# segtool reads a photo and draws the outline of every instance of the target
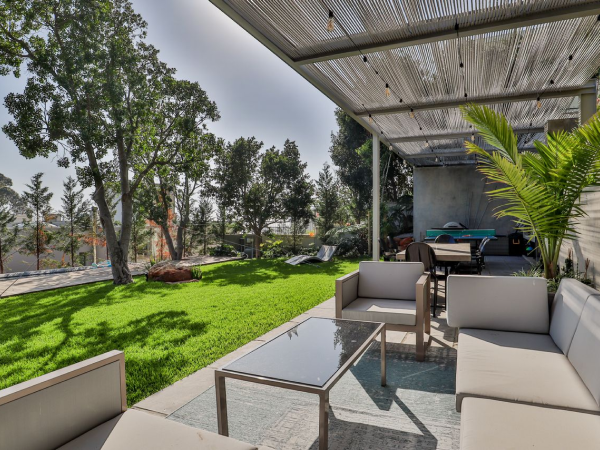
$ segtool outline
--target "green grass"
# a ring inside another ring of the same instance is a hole
[[[340,260],[320,266],[290,266],[279,260],[251,260],[212,265],[204,268],[202,281],[196,283],[173,285],[145,281],[138,276],[133,285],[116,286],[106,282],[0,299],[0,388],[4,388],[114,349],[125,351],[128,401],[131,405],[211,363],[239,347],[333,296],[335,278],[357,269],[358,261]]]

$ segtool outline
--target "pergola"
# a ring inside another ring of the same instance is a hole
[[[545,139],[545,126],[550,119],[577,118],[583,123],[596,112],[597,83],[594,78],[600,66],[600,1],[579,0],[276,0],[210,0],[214,4],[371,132],[373,137],[373,259],[379,256],[379,145],[382,141],[413,166],[438,166],[476,164],[475,158],[465,152],[464,140],[470,139],[487,148],[462,117],[459,106],[468,103],[485,104],[504,114],[518,133],[520,148],[529,149],[533,139]]]

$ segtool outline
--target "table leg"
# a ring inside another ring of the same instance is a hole
[[[329,409],[329,392],[324,392],[320,394],[319,417],[319,450],[328,450],[328,431]]]
[[[381,338],[381,386],[386,386],[386,330],[385,325],[382,329],[380,334]]]
[[[225,436],[228,436],[228,422],[227,411],[226,394],[225,377],[221,376],[216,370],[215,372],[215,385],[217,408],[218,434]]]

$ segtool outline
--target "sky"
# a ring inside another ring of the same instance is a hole
[[[331,101],[207,0],[132,0],[134,8],[148,23],[148,41],[159,49],[161,59],[176,70],[178,78],[198,82],[217,105],[221,114],[220,121],[208,124],[209,130],[230,142],[240,136],[254,136],[268,147],[282,148],[285,139],[295,140],[299,147],[302,159],[308,163],[307,170],[314,179],[325,162],[329,161],[330,134],[337,129],[334,114],[335,105]],[[17,147],[0,131],[0,173],[12,178],[15,190],[22,192],[32,176],[38,172],[45,172],[43,180],[54,193],[52,207],[59,209],[63,182],[68,175],[74,175],[74,168],[59,168],[54,159],[38,158],[28,160],[20,155]],[[3,104],[4,97],[11,92],[22,92],[26,81],[26,72],[19,79],[9,76],[0,78],[0,126],[12,120]]]

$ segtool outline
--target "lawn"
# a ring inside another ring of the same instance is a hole
[[[134,284],[126,286],[113,286],[111,281],[0,299],[0,388],[4,388],[116,348],[125,351],[128,401],[131,405],[211,363],[239,347],[333,296],[335,279],[358,268],[358,261],[340,260],[320,266],[290,266],[279,260],[247,260],[208,266],[203,269],[203,279],[196,283],[173,285],[145,281],[142,277],[137,277]]]

